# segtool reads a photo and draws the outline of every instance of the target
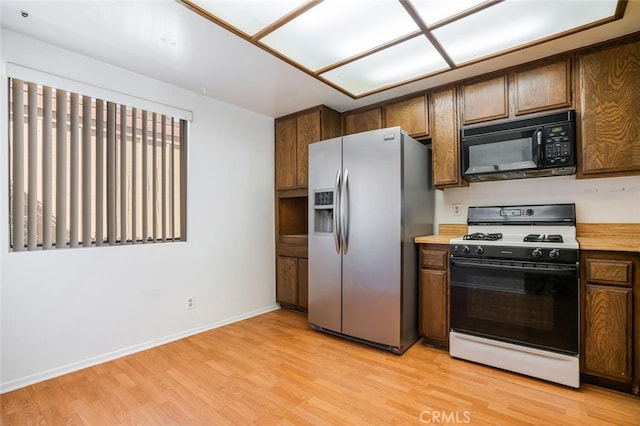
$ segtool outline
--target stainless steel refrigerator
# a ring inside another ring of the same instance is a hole
[[[350,135],[309,144],[309,249],[308,253],[309,289],[308,319],[313,329],[340,335],[401,354],[418,339],[418,279],[417,250],[413,237],[432,233],[434,205],[430,179],[430,152],[427,146],[412,139],[399,126]]]

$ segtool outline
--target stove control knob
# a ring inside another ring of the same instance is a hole
[[[558,249],[552,249],[549,253],[549,257],[552,259],[558,259],[560,255],[560,253]]]
[[[530,216],[534,214],[534,210],[530,208],[528,210],[527,208],[525,212],[526,214],[526,215]]]
[[[476,254],[479,254],[480,255],[484,253],[484,250],[482,246],[477,246],[475,249]]]
[[[535,258],[539,258],[541,257],[543,253],[541,248],[535,248],[532,252],[532,256]]]
[[[468,254],[470,253],[470,249],[469,246],[464,246],[462,250],[464,254]]]

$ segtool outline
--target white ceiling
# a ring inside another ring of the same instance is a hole
[[[20,1],[0,0],[0,23],[2,27],[175,85],[228,103],[274,118],[320,104],[324,104],[339,111],[344,111],[540,58],[631,33],[640,31],[640,0],[630,0],[623,19],[576,34],[455,70],[356,100],[334,89],[194,13],[177,1],[169,0],[122,0]],[[21,15],[22,10],[30,15],[26,18]]]

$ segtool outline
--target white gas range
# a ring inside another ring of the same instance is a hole
[[[574,387],[579,387],[579,283],[578,274],[579,246],[575,236],[575,204],[539,205],[470,207],[468,213],[469,235],[451,240],[450,332],[450,355],[457,357],[536,377]]]

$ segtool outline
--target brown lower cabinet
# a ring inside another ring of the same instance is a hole
[[[285,256],[276,256],[276,301],[286,307],[306,311],[308,307],[308,259]]]
[[[638,395],[640,383],[640,314],[638,310],[640,303],[640,254],[627,252],[589,251],[582,251],[580,260],[581,270],[581,370],[583,381]]]
[[[449,245],[437,244],[421,244],[419,251],[420,262],[419,281],[419,332],[423,339],[423,344],[440,347],[448,349],[449,339],[449,317],[448,313],[449,295]]]

